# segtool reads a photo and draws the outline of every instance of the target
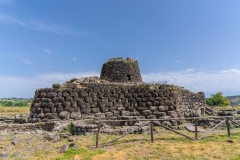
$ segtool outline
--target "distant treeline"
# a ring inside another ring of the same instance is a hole
[[[5,100],[1,100],[0,102],[0,106],[9,107],[21,107],[28,106],[26,105],[30,102],[28,101],[15,101]]]

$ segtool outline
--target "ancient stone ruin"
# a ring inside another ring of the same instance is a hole
[[[164,84],[152,84],[142,82],[138,64],[138,62],[132,59],[128,58],[125,60],[122,58],[114,58],[116,59],[111,59],[103,65],[100,79],[97,77],[87,77],[79,79],[74,78],[62,84],[53,84],[51,88],[43,88],[37,89],[31,107],[31,112],[28,121],[33,122],[37,122],[58,119],[64,119],[81,120],[85,119],[102,120],[116,120],[139,119],[167,119],[171,117],[176,118],[194,116],[200,116],[200,109],[206,105],[205,100],[205,96],[203,92],[194,93],[177,86]],[[175,125],[183,123],[180,121],[176,121],[172,120],[171,123]]]
[[[142,80],[139,68],[138,63],[136,60],[129,58],[128,57],[125,61],[123,58],[114,58],[112,59],[111,59],[107,62],[103,64],[100,78],[103,79],[107,80],[111,82],[142,82]]]

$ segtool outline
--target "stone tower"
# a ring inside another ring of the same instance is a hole
[[[104,63],[102,67],[100,79],[109,80],[107,81],[114,82],[142,82],[142,80],[138,64],[137,60],[135,60],[131,58],[127,58],[126,60],[121,57],[117,58],[110,59],[105,63]]]

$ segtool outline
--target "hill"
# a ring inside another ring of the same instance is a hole
[[[231,106],[233,106],[240,105],[240,95],[235,95],[237,96],[229,96],[225,97],[229,100]]]

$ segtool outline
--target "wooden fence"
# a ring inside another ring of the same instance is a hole
[[[203,138],[208,134],[221,125],[221,124],[226,123],[228,137],[230,137],[230,126],[229,121],[235,118],[235,116],[209,116],[205,117],[205,116],[203,117],[197,117],[179,118],[160,119],[140,119],[122,120],[102,120],[96,121],[98,124],[98,129],[96,135],[96,148],[100,147],[99,146],[99,138],[101,126],[102,123],[107,122],[124,122],[143,121],[147,121],[147,123],[142,126],[140,126],[137,128],[118,137],[110,141],[109,141],[102,145],[100,146],[104,146],[117,140],[129,134],[133,133],[140,128],[142,128],[142,127],[150,124],[151,142],[154,142],[153,130],[153,126],[154,124],[164,128],[182,136],[183,136],[191,140],[199,140]],[[193,138],[169,127],[164,125],[158,122],[164,121],[168,121],[171,120],[195,120],[195,125],[194,123],[195,129],[195,137]],[[217,119],[223,119],[222,121],[206,132],[200,137],[198,139],[198,128],[197,128],[199,120],[205,119],[203,120],[210,119],[210,118]]]

